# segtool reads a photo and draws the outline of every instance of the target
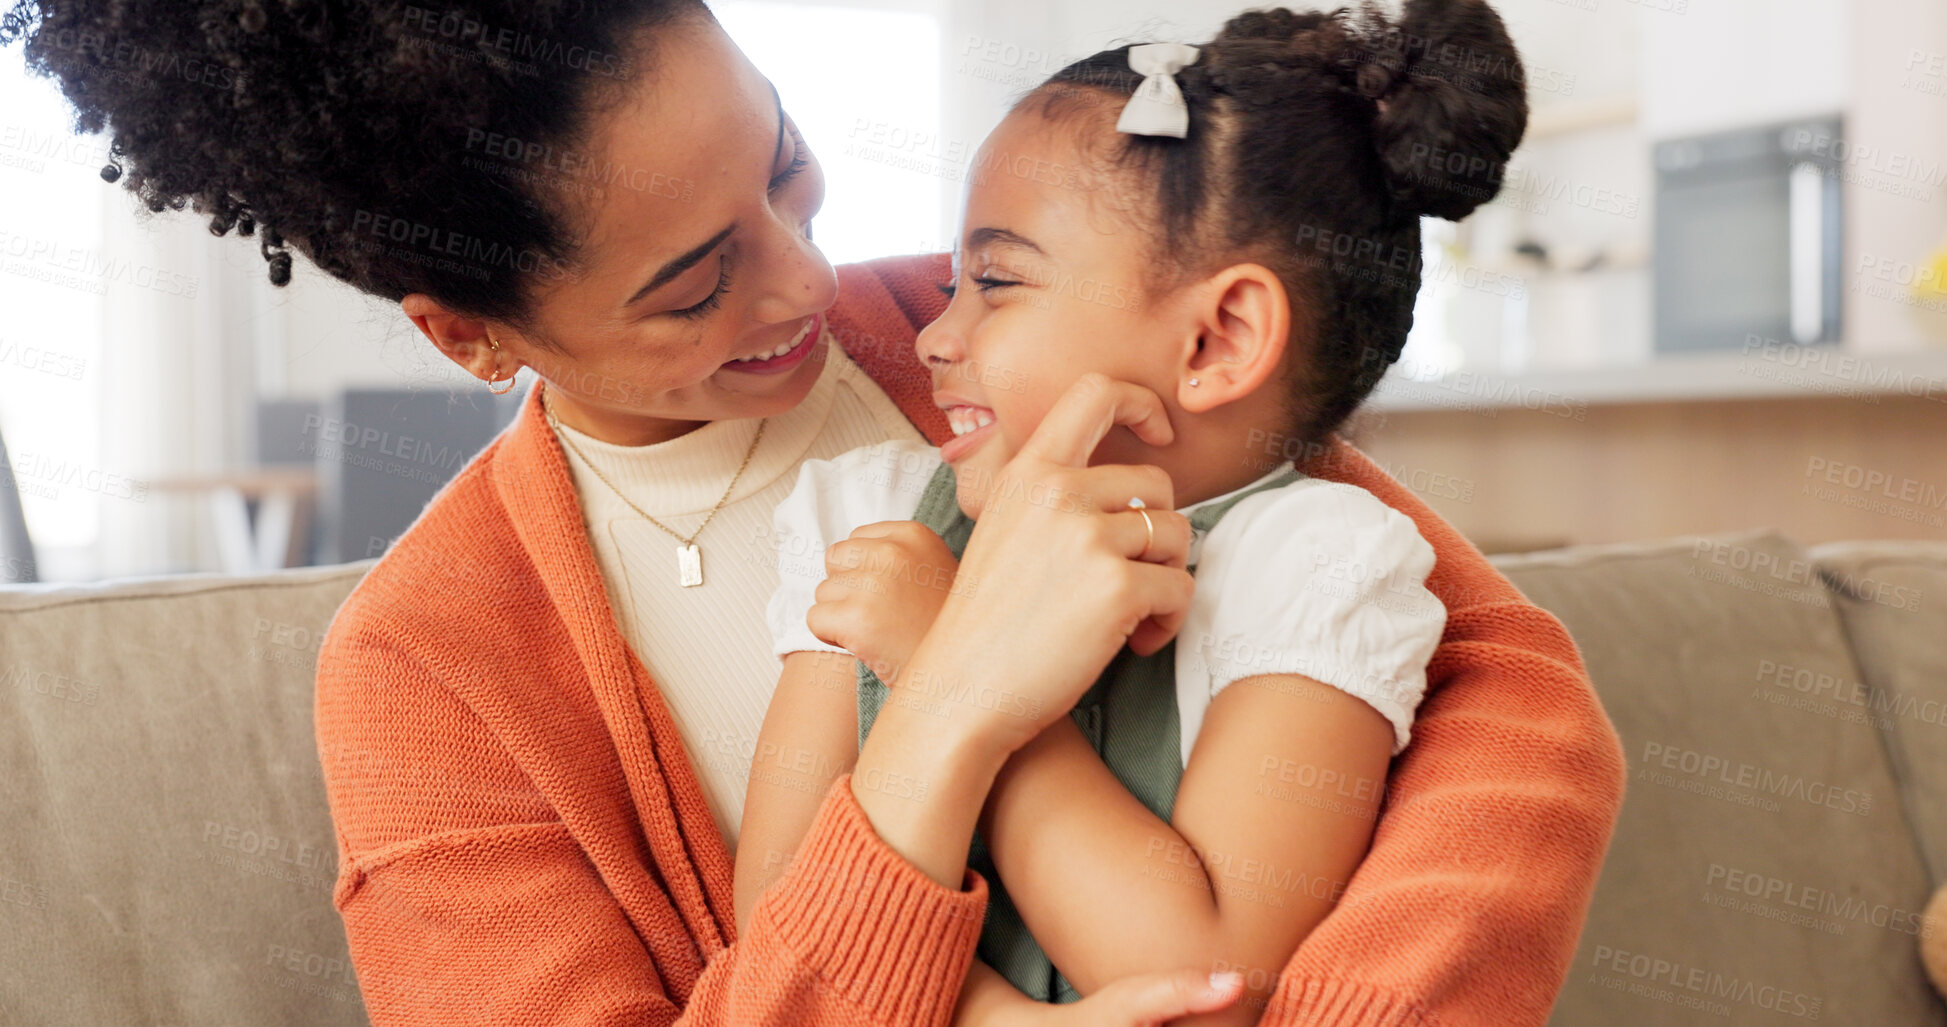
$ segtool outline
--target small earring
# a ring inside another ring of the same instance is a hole
[[[1200,384],[1199,379],[1193,377],[1188,380],[1188,385],[1191,387],[1196,387]]]
[[[496,355],[495,367],[491,378],[487,380],[488,390],[493,395],[506,395],[514,389],[518,379],[518,368],[513,376],[506,380],[508,383],[506,389],[494,389],[494,384],[501,380],[498,377],[498,362],[497,357],[499,350],[497,340],[490,339],[490,343]]]

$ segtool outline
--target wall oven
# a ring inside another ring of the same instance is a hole
[[[1841,119],[1835,115],[1660,142],[1655,146],[1656,198],[1653,276],[1656,350],[1662,352],[1737,349],[1752,335],[1806,345],[1839,342],[1841,329],[1842,217],[1840,172],[1845,148]]]

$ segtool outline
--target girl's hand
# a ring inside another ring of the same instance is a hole
[[[816,637],[846,649],[865,663],[890,687],[934,622],[957,578],[958,562],[939,535],[916,521],[886,521],[861,526],[848,538],[826,549],[827,576],[814,593],[816,601],[807,614],[807,625]]]
[[[1155,1027],[1180,1017],[1219,1011],[1232,1005],[1242,993],[1242,977],[1235,973],[1217,974],[1194,970],[1137,974],[1114,982],[1077,1002],[1060,1005],[1040,1004],[1032,1021],[1046,1027]]]
[[[1111,429],[1124,424],[1151,445],[1166,445],[1174,438],[1160,399],[1148,389],[1089,373],[1062,395],[1026,443],[983,493],[982,511],[960,565],[960,574],[981,584],[976,594],[949,594],[931,631],[926,634],[901,685],[940,700],[958,699],[989,739],[1012,752],[1073,705],[1125,643],[1141,654],[1159,650],[1181,625],[1192,595],[1192,577],[1184,568],[1192,535],[1186,518],[1174,512],[1173,486],[1166,472],[1154,466],[1088,465],[1089,458]],[[1128,507],[1131,497],[1144,501],[1154,538],[1142,514]]]

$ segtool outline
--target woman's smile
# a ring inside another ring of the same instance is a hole
[[[773,348],[745,357],[737,358],[722,364],[720,370],[742,373],[766,375],[782,373],[800,365],[812,352],[820,335],[824,321],[822,313],[807,318],[791,338]]]

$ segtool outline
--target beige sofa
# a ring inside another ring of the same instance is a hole
[[[1498,561],[1524,591],[1569,624],[1626,744],[1631,788],[1589,922],[1553,1021],[1558,1024],[1825,1023],[1947,1026],[1947,1010],[1927,986],[1916,955],[1917,916],[1947,863],[1947,544],[1842,544],[1809,551],[1772,534],[1542,552]],[[0,1024],[357,1024],[365,1020],[331,897],[336,855],[311,735],[311,676],[322,629],[370,562],[244,578],[198,577],[0,591],[0,968]]]

